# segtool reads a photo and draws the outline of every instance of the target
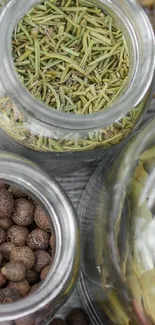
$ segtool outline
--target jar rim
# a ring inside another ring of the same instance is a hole
[[[42,171],[36,164],[28,160],[6,152],[0,152],[0,178],[9,182],[23,187],[31,193],[35,195],[38,200],[40,200],[48,212],[52,222],[56,238],[56,250],[51,270],[46,279],[40,287],[38,292],[34,293],[26,298],[21,299],[14,303],[4,304],[0,304],[0,321],[5,321],[14,320],[34,313],[51,302],[56,298],[61,298],[59,295],[65,287],[73,268],[76,259],[77,245],[79,246],[78,229],[76,215],[71,203],[61,187],[54,179],[49,178],[47,174]],[[61,212],[58,216],[57,212]],[[78,266],[76,272],[78,274]],[[76,275],[74,281],[76,280]]]
[[[143,27],[143,32],[141,35],[141,40],[144,44],[145,50],[143,62],[145,65],[140,62],[138,58],[140,54],[137,47],[137,39],[133,28],[128,20],[118,8],[119,0],[115,1],[115,5],[112,0],[98,0],[110,10],[115,10],[119,18],[125,19],[128,28],[135,46],[135,51],[137,51],[137,60],[135,70],[135,75],[131,80],[130,84],[126,92],[122,96],[118,98],[116,102],[103,111],[87,115],[83,115],[69,114],[58,111],[45,105],[34,97],[25,87],[20,81],[15,69],[11,52],[11,39],[14,27],[24,14],[41,1],[37,0],[25,1],[24,7],[18,0],[12,0],[7,5],[1,16],[0,22],[1,26],[0,30],[1,50],[1,59],[0,63],[1,79],[2,85],[6,93],[23,113],[32,119],[37,120],[42,124],[46,123],[49,128],[53,126],[74,131],[75,130],[89,130],[109,125],[127,113],[139,103],[145,95],[151,83],[153,77],[155,65],[155,52],[154,33],[148,18],[143,9],[137,4],[131,0],[125,0],[123,5],[126,5],[128,9],[134,13],[138,23]]]

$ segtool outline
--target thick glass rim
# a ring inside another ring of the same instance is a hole
[[[135,15],[137,23],[143,27],[143,32],[141,36],[141,41],[143,41],[145,49],[144,61],[148,63],[144,65],[140,64],[137,40],[134,29],[126,16],[120,11],[119,6],[121,0],[117,0],[114,4],[112,0],[100,0],[101,5],[105,5],[107,10],[115,11],[115,15],[124,22],[124,25],[131,35],[131,40],[136,57],[135,73],[132,77],[127,90],[115,103],[103,111],[89,115],[85,115],[79,116],[56,111],[55,109],[50,108],[34,98],[21,83],[15,69],[11,53],[11,40],[13,31],[17,23],[25,13],[38,3],[43,2],[40,0],[35,0],[25,1],[24,4],[17,0],[11,0],[6,6],[1,15],[0,23],[1,23],[0,33],[1,47],[1,55],[0,68],[2,85],[6,93],[25,115],[34,119],[38,119],[42,123],[46,123],[49,128],[52,126],[70,130],[88,130],[105,126],[110,124],[127,113],[139,103],[146,93],[151,83],[153,77],[155,64],[155,55],[154,36],[152,28],[148,18],[142,8],[132,0],[124,0],[124,6]]]
[[[52,220],[53,225],[57,242],[56,247],[55,255],[51,270],[47,278],[35,293],[14,303],[6,304],[0,304],[0,321],[5,321],[14,320],[31,314],[36,312],[58,297],[60,299],[59,294],[61,293],[67,282],[74,265],[78,242],[78,229],[75,211],[74,210],[70,201],[60,186],[54,179],[50,179],[36,164],[29,161],[28,160],[6,152],[0,151],[0,178],[23,187],[28,191],[36,196],[36,197],[44,206]],[[58,210],[61,215],[57,215]],[[66,222],[67,226],[64,225]]]

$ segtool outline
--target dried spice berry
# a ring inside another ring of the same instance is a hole
[[[30,316],[27,316],[20,318],[16,320],[15,321],[15,325],[35,325],[35,318],[33,316],[29,315]]]
[[[0,245],[4,243],[6,240],[7,236],[6,235],[6,231],[2,228],[0,226]]]
[[[39,279],[40,277],[39,278],[39,273],[33,270],[27,270],[26,273],[26,278],[28,281],[30,285],[32,285],[36,283]]]
[[[32,231],[29,235],[27,239],[27,246],[31,248],[33,250],[44,249],[44,250],[48,247],[49,243],[49,234],[45,231],[41,229],[37,228],[36,229]]]
[[[26,270],[25,265],[21,262],[10,262],[6,264],[5,263],[5,267],[4,265],[1,271],[2,273],[8,280],[17,282],[23,280],[25,278],[26,274]]]
[[[55,248],[55,242],[56,242],[54,233],[52,233],[50,237],[50,246],[53,251]]]
[[[83,309],[79,308],[76,308],[72,310],[68,315],[66,319],[68,325],[88,325],[90,324],[89,317],[85,311]]]
[[[29,234],[29,229],[28,231],[27,227],[19,226],[20,225],[15,225],[11,227],[10,227],[7,232],[7,241],[10,242],[14,243],[17,246],[24,246],[26,242],[26,240]]]
[[[67,323],[63,320],[59,318],[54,318],[50,323],[49,325],[67,325]],[[80,324],[78,325],[82,325],[84,324]]]
[[[6,287],[8,288],[0,289],[0,303],[11,303],[16,301],[20,299],[21,297],[20,292],[17,290],[12,288]]]
[[[2,179],[1,181],[0,179],[0,189],[1,189],[5,188],[6,190],[7,186]]]
[[[3,219],[0,219],[0,227],[1,227],[5,230],[6,230],[12,226],[13,224],[13,222],[11,218],[7,218]]]
[[[33,252],[30,248],[26,246],[21,246],[23,247],[14,247],[11,251],[10,259],[13,261],[18,261],[23,262],[25,266],[27,269],[31,269],[35,262],[35,257]]]
[[[38,227],[48,232],[51,232],[51,224],[50,219],[44,212],[40,206],[38,205],[35,210],[34,215],[34,219]]]
[[[35,256],[35,263],[33,267],[34,270],[38,272],[41,272],[46,266],[50,264],[52,259],[51,258],[51,257],[46,251],[42,250],[36,250],[38,251],[34,252]]]
[[[13,197],[16,199],[22,198],[26,198],[27,197],[26,193],[23,192],[19,187],[13,186],[9,186],[8,191],[12,193]]]
[[[13,197],[11,193],[6,190],[8,189],[3,188],[1,189],[0,190],[0,218],[7,218],[11,217],[13,211],[14,205],[14,201]]]
[[[20,198],[15,200],[15,207],[12,216],[12,220],[18,225],[25,226],[30,225],[33,221],[34,206],[27,200],[23,198]]]
[[[10,260],[10,256],[12,249],[16,246],[12,243],[6,242],[1,245],[0,246],[0,252],[2,255],[4,261],[8,261]]]
[[[12,321],[0,321],[0,325],[14,325],[14,322]]]
[[[3,257],[1,253],[0,254],[0,267],[2,265],[2,261]]]
[[[0,288],[4,286],[6,284],[7,280],[4,275],[0,272]]]
[[[30,289],[30,286],[27,280],[25,279],[19,282],[16,282],[10,281],[8,285],[8,287],[14,289],[18,290],[22,297],[25,297],[28,293]]]
[[[37,291],[40,287],[40,286],[39,282],[38,284],[33,285],[30,290],[30,294],[32,294]]]
[[[45,279],[51,268],[51,265],[47,265],[41,272],[40,277],[42,281]]]

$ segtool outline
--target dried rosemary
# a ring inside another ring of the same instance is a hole
[[[129,57],[126,43],[121,31],[116,23],[110,16],[106,14],[99,8],[95,7],[86,0],[48,0],[35,7],[28,13],[23,18],[18,24],[14,32],[12,41],[14,62],[18,73],[25,86],[34,96],[48,105],[58,110],[79,114],[89,114],[100,111],[115,100],[122,90],[125,84],[128,75],[129,67]]]

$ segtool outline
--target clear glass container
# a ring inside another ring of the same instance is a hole
[[[44,281],[42,281],[38,289],[32,294],[25,297],[14,303],[0,304],[0,324],[5,325],[31,325],[48,324],[55,314],[62,306],[65,303],[72,291],[76,282],[79,269],[80,257],[80,250],[79,229],[75,212],[70,201],[56,181],[48,176],[36,165],[30,161],[12,154],[0,151],[0,179],[7,183],[18,187],[27,194],[39,204],[40,204],[50,218],[55,233],[56,243],[54,258],[51,269]]]
[[[106,166],[102,163],[97,169],[89,183],[81,201],[78,212],[81,219],[82,227],[82,248],[83,252],[82,261],[82,270],[79,285],[79,289],[80,295],[91,317],[93,324],[103,324],[134,325],[140,324],[147,325],[151,325],[155,324],[155,311],[154,307],[155,291],[155,261],[154,246],[155,242],[154,231],[155,201],[155,192],[154,188],[155,180],[155,117],[143,126],[141,130],[132,137],[121,153],[117,153],[113,158]]]
[[[0,121],[2,146],[16,153],[20,153],[26,157],[44,164],[48,169],[46,160],[53,161],[50,168],[54,168],[60,171],[61,167],[69,169],[76,165],[76,161],[88,161],[101,156],[107,149],[112,148],[123,140],[135,127],[148,107],[152,96],[152,90],[151,86],[154,72],[155,56],[154,37],[152,28],[146,15],[142,8],[135,1],[129,0],[119,0],[115,1],[111,0],[90,0],[91,3],[107,12],[116,21],[123,33],[128,47],[130,62],[130,67],[127,81],[121,93],[113,104],[100,112],[86,115],[79,115],[68,113],[63,113],[45,105],[30,94],[20,81],[14,66],[11,49],[11,40],[13,31],[20,19],[33,7],[42,1],[32,0],[28,1],[24,0],[20,1],[16,0],[7,1],[3,0],[0,21],[0,41],[1,45],[0,62],[0,82],[1,86],[0,113]]]

